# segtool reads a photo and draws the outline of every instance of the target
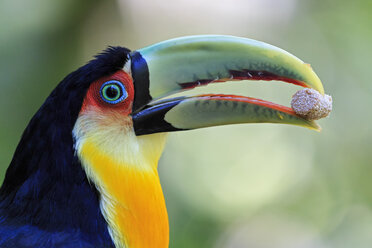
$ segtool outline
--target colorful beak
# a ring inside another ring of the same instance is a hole
[[[189,97],[168,98],[164,100],[160,99],[185,90],[215,82],[225,82],[235,80],[277,80],[315,89],[324,95],[324,90],[321,82],[309,65],[287,52],[283,50],[265,43],[249,39],[230,36],[192,36],[169,40],[138,50],[131,53],[131,67],[135,90],[135,96],[132,116],[136,135],[183,130],[187,130],[205,127],[241,123],[277,123],[297,125],[312,129],[319,130],[319,126],[313,121],[309,121],[297,116],[291,108],[249,97],[230,95],[201,95]]]

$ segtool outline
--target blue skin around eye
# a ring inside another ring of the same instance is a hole
[[[101,86],[100,91],[101,99],[110,104],[116,104],[126,99],[128,95],[124,85],[119,81],[115,80],[111,80],[106,82]],[[102,91],[105,86],[111,84],[118,85],[121,90],[122,96],[118,99],[114,101],[107,100],[103,95]]]

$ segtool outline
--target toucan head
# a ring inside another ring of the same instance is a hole
[[[23,137],[10,167],[2,191],[8,193],[14,188],[18,187],[43,166],[48,176],[43,183],[59,181],[68,171],[77,170],[69,179],[63,178],[64,182],[73,185],[79,172],[77,166],[69,167],[69,161],[78,161],[87,178],[99,192],[100,210],[107,223],[110,235],[117,247],[168,247],[168,219],[157,171],[157,164],[164,146],[166,132],[187,130],[222,125],[240,123],[276,123],[296,125],[318,130],[316,122],[301,118],[290,108],[266,101],[244,96],[220,94],[207,94],[192,96],[171,97],[173,95],[203,85],[239,80],[276,80],[314,89],[324,94],[323,87],[319,79],[310,66],[294,56],[283,50],[265,43],[244,38],[228,36],[208,36],[192,36],[169,40],[134,51],[119,47],[111,47],[87,64],[65,78],[52,93],[30,123]],[[41,160],[30,160],[30,151],[27,156],[22,153],[25,148],[45,151]],[[25,145],[29,140],[33,140],[35,146]]]
[[[315,89],[323,94],[324,90],[319,79],[310,66],[282,49],[257,41],[239,37],[206,35],[185,37],[166,41],[132,52],[121,48],[111,48],[97,58],[108,59],[102,55],[113,55],[117,60],[114,68],[108,74],[93,80],[87,89],[79,115],[86,122],[90,123],[83,128],[96,128],[100,127],[104,130],[116,123],[120,130],[125,127],[133,135],[138,136],[237,123],[262,123],[266,122],[296,125],[318,130],[318,126],[314,121],[310,121],[300,117],[290,108],[266,101],[244,96],[217,94],[208,94],[193,96],[171,97],[174,93],[184,92],[190,89],[212,83],[240,80],[277,80]],[[98,125],[93,127],[93,122]],[[107,63],[113,64],[112,60]]]
[[[95,109],[101,113],[119,113],[128,117],[128,121],[132,122],[134,131],[137,136],[149,134],[184,130],[221,125],[239,123],[257,123],[266,122],[298,125],[314,129],[319,128],[315,122],[306,120],[298,116],[289,108],[265,101],[243,96],[215,94],[170,98],[173,94],[212,83],[240,80],[262,80],[267,81],[274,80],[287,82],[306,87],[313,88],[323,94],[324,90],[319,79],[310,66],[282,49],[254,40],[229,36],[191,36],[165,41],[133,52],[111,49],[110,52],[122,52],[122,67],[112,74],[95,80],[90,86],[84,101],[82,112]]]

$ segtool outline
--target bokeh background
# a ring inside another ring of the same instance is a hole
[[[133,50],[165,39],[194,34],[229,34],[261,40],[285,49],[311,64],[324,83],[326,91],[334,97],[334,110],[329,118],[319,121],[324,130],[320,133],[292,126],[265,124],[235,125],[171,134],[159,166],[160,174],[170,215],[171,235],[170,247],[227,248],[355,248],[372,247],[372,116],[371,112],[372,98],[371,66],[372,62],[372,0],[154,0],[79,0],[50,1],[46,0],[0,0],[0,178],[1,182],[20,137],[29,120],[51,91],[64,76],[83,64],[109,45],[123,45]],[[243,81],[230,84],[204,87],[201,92],[226,92],[253,96],[288,105],[292,94],[299,89],[295,86],[274,82],[268,83]]]

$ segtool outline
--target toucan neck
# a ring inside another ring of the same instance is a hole
[[[84,117],[79,117],[74,129],[74,133],[76,137],[76,144],[77,154],[89,179],[95,184],[100,194],[101,210],[109,226],[109,232],[117,248],[146,248],[150,247],[167,248],[169,241],[169,233],[168,218],[164,198],[157,171],[157,164],[164,146],[165,134],[159,134],[136,137],[129,125],[126,129],[122,127],[116,131],[112,126],[110,132],[100,131],[99,127],[89,130],[84,123]]]
[[[108,223],[111,236],[117,248],[146,248],[150,247],[167,248],[169,240],[169,232],[167,212],[163,195],[158,175],[156,168],[149,167],[148,169],[143,169],[147,166],[142,164],[140,169],[132,165],[119,163],[100,151],[95,144],[88,141],[82,145],[79,153],[82,159],[85,168],[95,174],[93,180],[97,187],[101,195],[101,210]]]

